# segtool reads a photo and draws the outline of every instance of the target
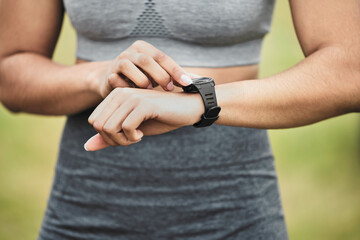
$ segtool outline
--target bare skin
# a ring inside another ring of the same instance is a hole
[[[143,135],[158,134],[197,122],[204,111],[199,95],[181,93],[167,89],[168,83],[173,82],[177,85],[185,85],[181,76],[190,73],[213,77],[217,83],[216,90],[218,102],[222,109],[217,124],[259,128],[285,128],[302,126],[347,113],[360,111],[360,29],[357,25],[360,21],[360,2],[356,0],[290,1],[295,26],[300,43],[306,58],[297,65],[282,73],[263,79],[256,79],[256,66],[216,69],[183,69],[175,63],[164,53],[159,53],[155,47],[139,41],[125,54],[119,53],[120,58],[107,62],[84,63],[69,67],[56,64],[50,60],[59,32],[63,11],[60,1],[38,0],[35,5],[32,1],[22,0],[0,0],[0,98],[3,104],[15,113],[21,111],[42,114],[73,114],[92,106],[98,106],[88,120],[100,134],[95,136],[87,145],[89,150],[96,150],[112,145],[129,145],[138,142]],[[134,76],[130,79],[143,89],[125,87],[126,83],[119,72]],[[147,89],[147,81],[152,77],[165,91],[156,91]],[[149,79],[146,78],[128,62],[147,68]],[[125,67],[117,68],[119,61],[126,62]],[[155,75],[163,72],[162,78]]]

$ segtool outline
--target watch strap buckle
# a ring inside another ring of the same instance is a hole
[[[195,127],[204,127],[212,125],[219,117],[218,113],[219,113],[221,109],[219,106],[215,106],[211,108],[203,114],[201,116],[201,120],[192,125]],[[214,115],[215,113],[215,117]]]

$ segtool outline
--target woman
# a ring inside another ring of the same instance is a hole
[[[288,239],[270,147],[265,129],[297,127],[360,109],[360,30],[358,26],[360,18],[360,3],[356,0],[341,1],[331,0],[324,2],[307,0],[290,2],[298,37],[306,57],[301,63],[282,73],[263,79],[256,79],[262,39],[269,29],[274,1],[261,0],[195,1],[181,0],[116,1],[78,0],[48,1],[2,0],[0,8],[0,79],[1,101],[9,110],[54,115],[68,115],[61,143],[54,181],[39,239]],[[212,126],[201,128],[190,126],[200,120],[205,108],[199,94],[184,93],[180,86],[188,86],[197,75],[212,77],[216,81],[215,91],[218,104],[221,108],[219,119]],[[62,66],[50,61],[60,31],[64,6],[78,34],[77,64],[73,66]]]

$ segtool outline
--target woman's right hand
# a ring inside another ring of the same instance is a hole
[[[127,87],[152,88],[160,85],[165,90],[169,91],[173,90],[174,84],[178,86],[185,86],[192,83],[191,74],[185,72],[183,68],[178,65],[174,60],[152,45],[142,40],[137,40],[128,48],[119,54],[115,60],[105,62],[102,67],[94,69],[89,75],[88,79],[94,90],[104,99],[115,87]]]

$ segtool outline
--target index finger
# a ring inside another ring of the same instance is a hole
[[[137,51],[141,52],[152,57],[174,80],[183,86],[186,86],[192,83],[191,77],[186,73],[182,67],[177,64],[174,60],[163,52],[152,45],[151,44],[141,40],[137,40],[133,45]]]

